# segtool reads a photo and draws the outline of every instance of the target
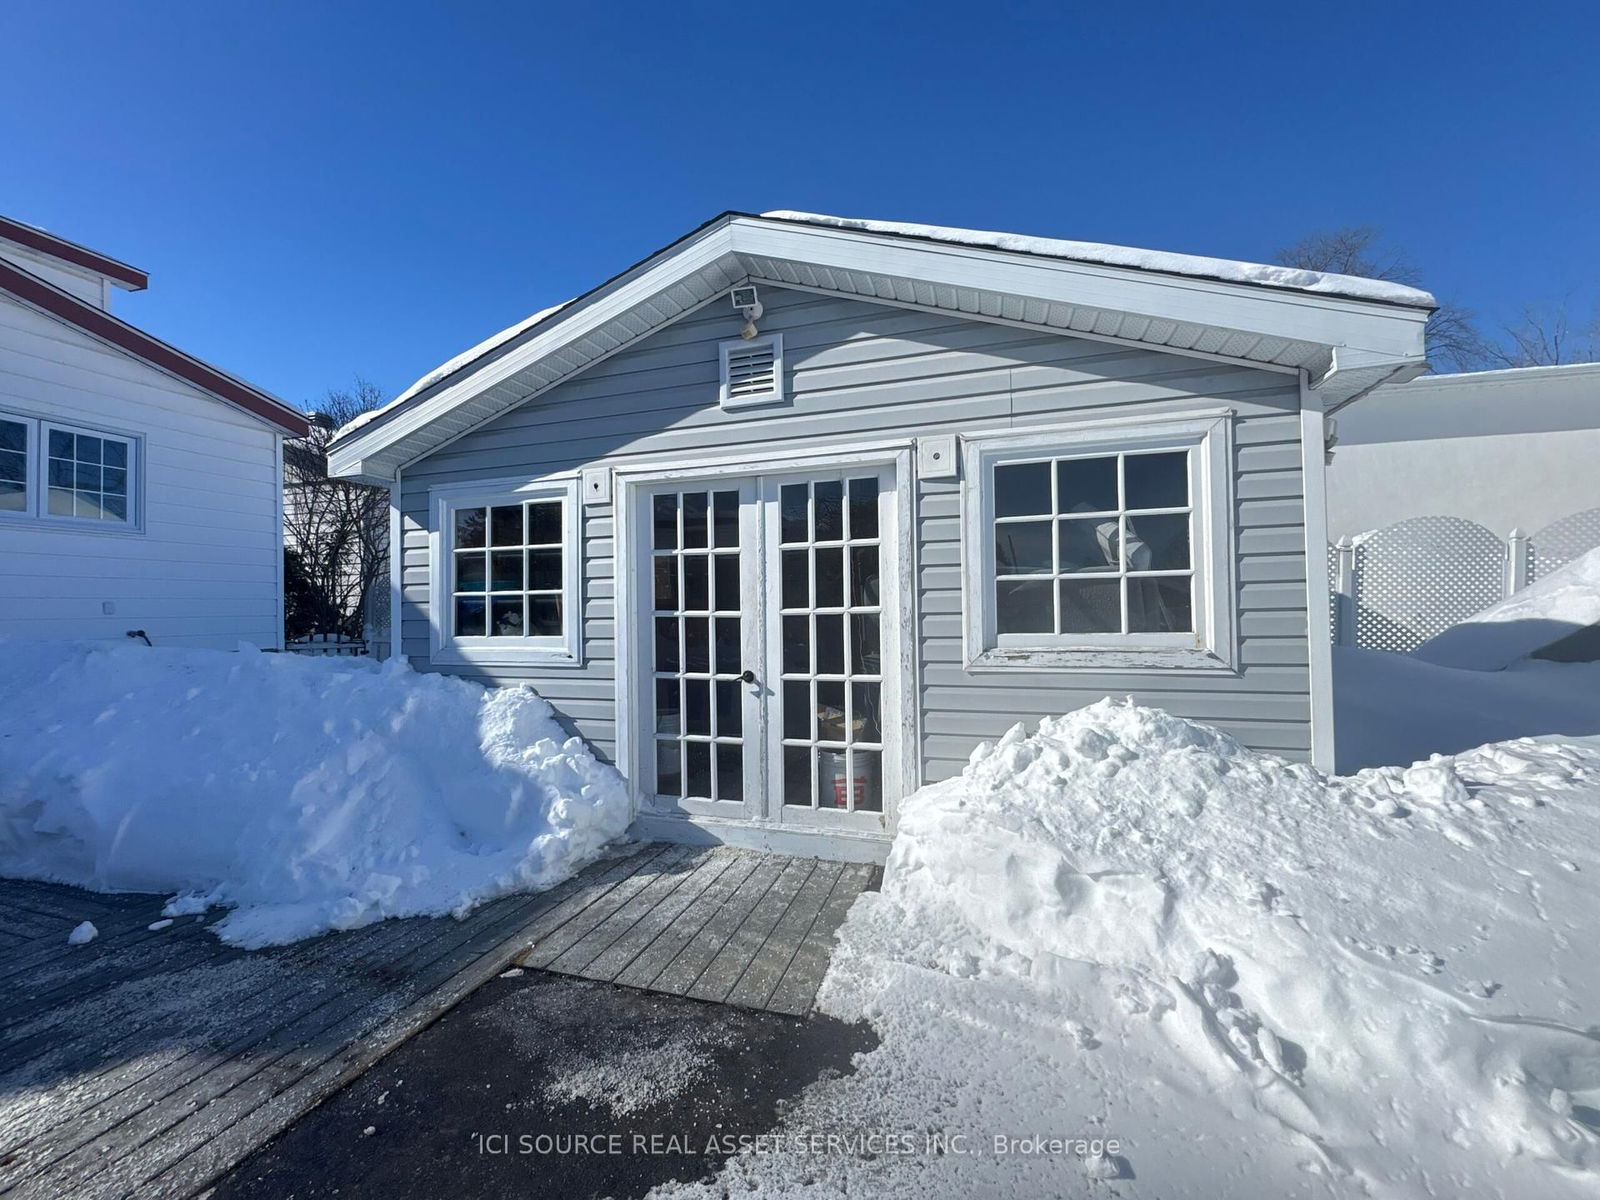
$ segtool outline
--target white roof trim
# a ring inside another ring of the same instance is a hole
[[[343,430],[330,449],[331,472],[372,482],[392,481],[398,468],[638,340],[747,278],[1015,323],[1265,366],[1307,371],[1328,405],[1341,403],[1399,372],[1422,370],[1425,307],[1026,253],[958,242],[934,242],[882,231],[838,228],[784,218],[727,214],[551,315],[530,324],[470,362],[458,363],[360,425]]]

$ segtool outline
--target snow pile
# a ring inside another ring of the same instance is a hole
[[[1342,772],[1383,765],[1407,765],[1435,754],[1454,754],[1490,742],[1519,737],[1553,734],[1576,736],[1600,735],[1600,663],[1557,663],[1526,659],[1499,671],[1465,670],[1434,665],[1411,655],[1348,647],[1333,647],[1333,660],[1338,769]]]
[[[882,233],[1013,252],[1228,281],[1255,284],[1422,307],[1436,307],[1435,297],[1426,291],[1391,282],[1325,272],[1112,245],[920,224],[841,217],[787,210],[775,210],[761,214],[768,218],[869,233]]]
[[[1105,702],[979,747],[962,777],[923,789],[904,804],[881,895],[863,895],[849,916],[820,1003],[836,1017],[871,1020],[883,1039],[850,1076],[813,1086],[788,1121],[787,1131],[908,1133],[915,1148],[891,1153],[743,1156],[700,1194],[1097,1195],[1091,1180],[1117,1180],[1113,1194],[1171,1197],[1349,1195],[1401,1197],[1593,1195],[1600,1178],[1600,962],[1592,946],[1600,912],[1600,746],[1509,742],[1448,759],[1339,779],[1246,750],[1222,733],[1144,708]]]
[[[343,438],[419,394],[471,362],[490,353],[569,305],[570,300],[539,311],[513,324],[446,361],[414,382],[393,400],[372,410],[359,414],[335,432],[335,441]]]
[[[549,888],[590,861],[629,824],[629,805],[622,780],[578,739],[567,739],[546,703],[526,688],[493,691],[450,677],[417,674],[402,664],[263,654],[242,646],[239,653],[0,640],[7,684],[0,698],[0,874],[75,884],[98,890],[176,892],[168,917],[222,904],[234,909],[216,928],[226,941],[254,947],[367,924],[389,916],[457,913],[505,893]]]
[[[1416,658],[1441,666],[1480,671],[1499,670],[1578,631],[1600,623],[1600,547],[1595,548],[1502,601],[1433,637],[1413,652]]]

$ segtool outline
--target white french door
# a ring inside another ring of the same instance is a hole
[[[636,589],[644,592],[633,677],[640,685],[634,759],[647,804],[655,812],[757,821],[813,830],[890,831],[911,748],[900,713],[903,704],[900,522],[893,464],[639,483],[632,517]]]

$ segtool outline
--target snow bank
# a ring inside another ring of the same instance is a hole
[[[1600,966],[1592,944],[1600,912],[1600,745],[1510,743],[1343,780],[1244,749],[1222,733],[1144,708],[1105,702],[979,747],[962,777],[925,788],[904,804],[881,895],[863,895],[849,915],[820,1003],[836,1017],[871,1020],[883,1040],[849,1076],[815,1085],[785,1124],[789,1132],[905,1131],[917,1139],[912,1153],[744,1156],[699,1194],[1092,1195],[1088,1180],[1117,1180],[1113,1194],[1165,1197],[1367,1195],[1391,1197],[1593,1195],[1600,1173]],[[1077,1138],[1066,1150],[1037,1152],[995,1138]],[[926,1150],[928,1135],[961,1139],[955,1153]]]
[[[1437,666],[1410,655],[1348,647],[1333,648],[1338,769],[1342,772],[1385,765],[1408,765],[1436,754],[1453,754],[1491,742],[1536,735],[1600,736],[1600,663],[1554,663],[1526,659],[1500,671],[1466,670]]]
[[[1412,653],[1416,658],[1441,666],[1480,671],[1497,671],[1582,629],[1600,623],[1600,546],[1501,601],[1430,639]]]
[[[629,805],[620,776],[559,728],[548,705],[529,689],[490,690],[450,677],[417,674],[402,664],[267,654],[242,646],[239,653],[0,640],[7,684],[0,698],[0,874],[75,884],[98,890],[177,892],[167,916],[223,904],[234,909],[216,928],[229,942],[254,947],[359,926],[390,916],[457,913],[504,893],[550,888],[591,860],[629,824]]]
[[[769,218],[871,233],[884,233],[1015,252],[1193,276],[1431,308],[1437,303],[1430,292],[1391,282],[1325,272],[1096,243],[1044,238],[999,232],[835,216],[776,209],[762,214]]]

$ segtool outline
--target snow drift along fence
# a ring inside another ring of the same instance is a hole
[[[1433,516],[1414,518],[1329,546],[1330,618],[1335,644],[1401,652],[1413,650],[1423,642],[1600,545],[1600,507],[1571,515],[1530,536],[1515,528],[1505,540],[1481,524],[1455,517]]]
[[[336,634],[314,634],[285,644],[285,648],[288,652],[320,656],[364,656],[369,654],[368,644],[362,640],[349,638]]]

